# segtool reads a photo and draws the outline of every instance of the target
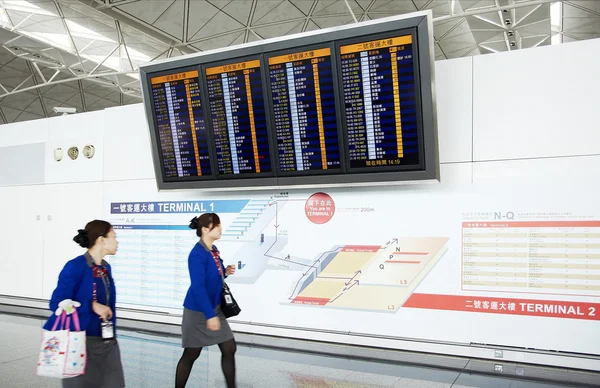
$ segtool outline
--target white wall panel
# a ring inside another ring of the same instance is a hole
[[[102,180],[103,159],[104,119],[104,111],[98,111],[58,117],[48,119],[49,125],[49,137],[46,144],[45,169],[46,183],[89,182],[98,182]],[[83,149],[88,143],[95,147],[95,155],[90,160],[83,155]],[[68,149],[74,146],[80,151],[77,159],[73,160],[67,155]],[[60,162],[55,161],[54,152],[56,148],[62,148],[64,156]]]
[[[144,111],[143,104],[135,104],[105,110],[105,137],[104,180],[108,181],[132,179],[151,179],[155,178],[150,143],[149,131]]]
[[[44,176],[45,170],[44,166],[45,158],[45,143],[34,143],[28,144],[0,147],[0,186],[7,186],[28,185],[43,184],[45,181]]]
[[[440,181],[442,185],[446,185],[467,184],[472,182],[473,172],[473,163],[456,163],[454,164],[444,164],[440,166]]]
[[[43,298],[49,298],[57,283],[59,273],[67,261],[86,252],[72,240],[78,229],[83,229],[87,222],[96,219],[102,219],[102,183],[90,183],[47,185],[43,186],[43,194],[46,200],[43,211],[44,229],[44,238],[45,242],[44,249],[43,276]]]
[[[39,194],[43,186],[16,186],[14,187],[0,187],[0,213],[2,217],[0,224],[0,254],[2,258],[2,269],[0,273],[0,294],[36,298],[42,298],[43,245],[41,213],[44,203]]]
[[[48,138],[49,128],[49,120],[45,119],[36,120],[0,125],[0,147],[40,143],[46,142]]]
[[[569,181],[588,181],[597,179],[600,175],[600,156],[584,156],[582,157],[565,157],[541,159],[535,159],[515,160],[495,162],[481,162],[473,164],[473,177],[474,183],[489,182],[529,182],[533,181],[540,182],[555,182],[559,185]]]
[[[474,161],[520,158],[596,154],[600,153],[600,111],[597,106],[600,99],[600,78],[597,73],[600,68],[600,39],[555,46],[551,46],[500,54],[478,56],[473,58],[474,86],[474,109],[473,113],[474,127]]]
[[[438,129],[440,156],[441,163],[452,162],[463,162],[472,160],[472,115],[473,101],[472,74],[473,66],[472,58],[462,58],[458,59],[436,62],[436,91],[438,120]]]

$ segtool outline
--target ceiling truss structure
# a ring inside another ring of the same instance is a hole
[[[592,0],[563,1],[553,0],[158,0],[0,0],[0,122],[7,123],[52,116],[54,106],[69,106],[83,112],[142,101],[137,67],[142,63],[271,38],[428,9],[432,9],[434,20],[435,56],[439,60],[536,47],[546,45],[600,37],[600,1]]]

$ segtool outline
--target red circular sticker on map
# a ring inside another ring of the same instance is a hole
[[[322,224],[326,223],[331,220],[335,212],[335,204],[333,200],[329,195],[325,193],[320,192],[312,195],[307,201],[305,205],[305,212],[308,219],[312,222],[316,224]]]

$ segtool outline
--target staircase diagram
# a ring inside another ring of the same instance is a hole
[[[269,211],[269,200],[251,200],[242,210],[235,219],[222,234],[222,239],[225,241],[254,241],[258,235],[262,232],[272,220],[275,215],[273,212],[272,216]]]

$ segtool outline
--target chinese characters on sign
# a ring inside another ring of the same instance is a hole
[[[185,72],[181,73],[172,75],[167,75],[166,78],[167,81],[174,81],[188,78]]]
[[[121,202],[111,203],[111,214],[146,214],[169,213],[192,213],[199,214],[207,212],[216,212],[221,213],[240,212],[249,202],[245,200],[213,200],[209,201],[186,201],[164,202]]]
[[[512,302],[508,303],[504,302],[481,300],[467,300],[465,306],[465,307],[470,308],[488,310],[501,310],[516,311],[516,303]]]
[[[383,39],[385,40],[380,40],[368,42],[366,42],[358,45],[361,47],[361,50],[367,50],[377,48],[383,48],[387,47],[392,46],[394,40],[390,39]]]
[[[223,66],[224,71],[227,72],[234,71],[247,68],[246,67],[246,63],[244,62],[242,63],[227,65]]]
[[[288,54],[287,57],[289,61],[302,60],[302,59],[313,58],[315,55],[315,51],[313,50],[311,51],[305,52],[292,54]]]
[[[305,213],[308,219],[312,222],[316,224],[322,224],[326,223],[331,220],[335,212],[335,204],[331,196],[325,193],[315,193],[306,201],[305,208]]]

